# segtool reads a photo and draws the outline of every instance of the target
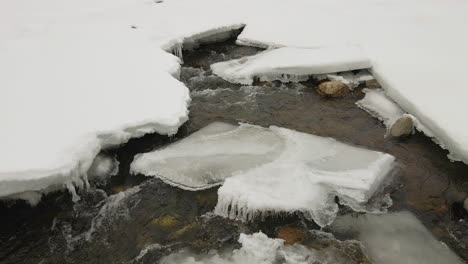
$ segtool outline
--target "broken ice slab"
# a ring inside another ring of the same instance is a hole
[[[334,196],[339,197],[342,202],[356,208],[368,201],[394,166],[394,157],[388,154],[369,150],[341,143],[331,138],[325,138],[274,126],[267,128],[246,124],[237,126],[221,123],[213,123],[188,137],[165,148],[137,156],[132,164],[132,172],[158,177],[167,183],[189,190],[197,190],[225,183],[218,191],[219,199],[214,213],[228,217],[246,221],[266,213],[291,212],[301,211],[321,226],[329,225],[335,217],[338,209]]]
[[[213,73],[230,82],[251,85],[256,77],[261,81],[272,81],[277,80],[285,82],[298,82],[307,80],[312,75],[332,73],[371,68],[370,61],[360,48],[355,46],[342,46],[338,47],[331,47],[310,49],[286,47],[266,51],[256,55],[228,61],[216,63],[211,66]]]
[[[367,112],[372,116],[378,119],[383,122],[388,129],[400,118],[406,113],[401,109],[399,105],[385,95],[385,91],[381,89],[362,89],[366,96],[361,100],[356,102],[357,106]]]
[[[236,126],[224,123],[213,123],[184,139],[160,150],[136,156],[131,168],[133,172],[140,173],[150,176],[157,176],[167,183],[189,190],[197,190],[209,188],[221,184],[225,179],[242,171],[246,171],[263,164],[273,162],[283,152],[284,146],[283,139],[268,129],[259,127],[246,125]]]

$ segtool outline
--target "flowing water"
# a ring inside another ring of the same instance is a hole
[[[332,137],[344,142],[392,154],[398,160],[398,173],[381,194],[389,193],[394,202],[389,211],[407,210],[413,213],[436,238],[442,241],[464,259],[468,260],[468,216],[458,198],[468,191],[468,166],[458,162],[452,163],[446,158],[447,153],[419,132],[406,139],[383,138],[386,130],[380,122],[355,106],[355,102],[363,97],[362,86],[346,97],[338,99],[324,99],[315,92],[317,81],[311,80],[299,84],[265,83],[256,82],[253,86],[243,86],[227,82],[212,74],[209,64],[255,54],[261,49],[234,45],[233,40],[220,43],[203,45],[193,51],[184,51],[184,62],[180,79],[190,88],[192,97],[189,120],[173,138],[155,134],[132,140],[121,147],[104,151],[106,155],[115,156],[119,163],[119,173],[107,182],[80,193],[82,199],[74,204],[67,193],[59,192],[47,195],[37,207],[32,208],[23,203],[8,204],[4,202],[0,205],[0,263],[157,263],[164,257],[185,248],[195,253],[206,253],[212,250],[239,248],[237,241],[240,233],[252,233],[261,230],[271,237],[285,237],[282,230],[292,230],[293,237],[301,237],[300,243],[317,250],[333,248],[334,255],[347,256],[348,263],[365,263],[369,261],[359,243],[352,241],[361,237],[354,231],[348,232],[331,228],[322,230],[332,232],[342,241],[326,236],[317,236],[317,225],[306,220],[299,214],[278,216],[247,224],[226,219],[210,214],[217,202],[217,188],[194,192],[186,191],[170,186],[155,178],[147,178],[141,175],[130,175],[129,168],[135,154],[147,152],[171,143],[190,134],[215,121],[233,123],[244,122],[264,126],[275,125],[321,136]],[[347,216],[357,215],[342,207],[341,214]]]

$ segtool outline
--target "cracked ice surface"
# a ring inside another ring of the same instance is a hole
[[[337,195],[343,202],[355,208],[366,203],[375,192],[393,167],[394,159],[391,155],[343,144],[331,138],[325,138],[273,126],[266,128],[245,124],[236,126],[220,123],[214,123],[188,137],[166,148],[137,156],[132,164],[132,171],[150,176],[156,176],[169,183],[185,189],[194,190],[205,188],[224,182],[223,186],[218,190],[219,199],[214,213],[228,217],[247,221],[263,214],[300,211],[320,225],[325,226],[332,222],[338,210],[334,199]]]
[[[270,81],[279,80],[285,82],[298,82],[307,80],[312,75],[371,68],[371,63],[359,47],[351,46],[339,46],[337,47],[317,48],[313,49],[295,48],[286,47],[265,51],[259,54],[238,59],[212,64],[211,68],[215,74],[230,82],[248,85],[252,84],[255,77],[258,77],[260,81]]]

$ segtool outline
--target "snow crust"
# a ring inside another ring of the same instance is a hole
[[[399,212],[380,215],[373,215],[367,214],[356,217],[348,215],[340,217],[333,223],[332,230],[346,233],[351,232],[357,232],[359,240],[363,242],[373,263],[383,264],[404,263],[410,264],[425,263],[429,264],[450,263],[463,263],[448,247],[441,242],[437,241],[432,235],[416,217],[408,212]]]
[[[268,264],[281,263],[285,264],[328,263],[349,263],[349,259],[337,255],[333,250],[328,248],[320,249],[310,249],[300,244],[290,245],[285,245],[283,239],[277,239],[269,238],[264,234],[259,232],[251,235],[241,234],[238,241],[243,247],[227,252],[221,252],[213,251],[203,255],[197,255],[187,251],[182,251],[165,257],[161,262],[163,264],[238,264],[252,263],[261,264]]]
[[[355,208],[365,204],[393,168],[394,159],[391,155],[343,144],[331,138],[324,138],[274,126],[267,128],[246,124],[237,126],[221,123],[214,123],[188,137],[165,148],[137,156],[131,166],[132,172],[158,177],[170,184],[189,190],[198,190],[220,184],[224,181],[224,185],[218,190],[218,204],[213,212],[226,217],[247,221],[266,214],[286,212],[291,213],[300,211],[320,225],[325,226],[332,222],[338,210],[338,206],[335,202],[336,195],[346,204],[350,204]]]
[[[360,48],[353,46],[339,46],[337,47],[331,47],[312,49],[286,47],[265,51],[259,54],[229,61],[216,63],[211,66],[213,73],[230,82],[248,85],[252,84],[256,76],[261,81],[270,81],[279,80],[285,82],[298,82],[307,80],[312,75],[371,68],[371,63]]]

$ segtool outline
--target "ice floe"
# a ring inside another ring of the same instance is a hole
[[[338,217],[331,227],[336,232],[341,232],[347,234],[352,233],[356,233],[360,241],[364,243],[373,263],[383,264],[402,263],[414,264],[421,263],[433,264],[448,263],[454,264],[463,263],[447,246],[435,239],[432,235],[416,217],[408,212],[400,212],[381,215],[362,215],[355,217],[349,215]]]
[[[335,196],[339,197],[345,204],[351,204],[355,208],[366,203],[393,168],[394,159],[391,155],[343,144],[333,139],[320,137],[274,126],[267,128],[246,124],[235,126],[222,123],[214,123],[188,137],[165,148],[137,156],[131,166],[133,172],[158,177],[170,184],[189,190],[197,190],[221,184],[224,180],[224,184],[218,191],[218,203],[214,212],[220,215],[245,221],[268,214],[285,212],[290,213],[301,211],[321,226],[330,225],[339,209],[335,201]]]
[[[371,68],[371,63],[359,47],[351,46],[339,46],[333,47],[310,49],[306,49],[286,47],[265,51],[259,54],[238,59],[212,64],[211,68],[215,74],[230,82],[251,85],[256,77],[261,81],[270,81],[279,80],[285,82],[298,82],[307,80],[312,75]]]

